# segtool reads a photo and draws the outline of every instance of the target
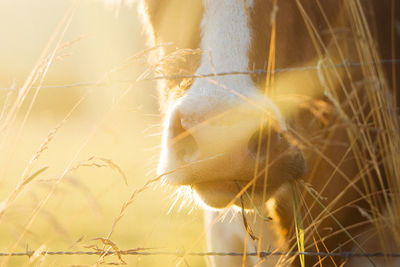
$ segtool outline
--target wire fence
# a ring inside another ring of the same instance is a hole
[[[400,58],[396,58],[394,59],[383,59],[377,62],[376,61],[370,62],[353,62],[345,59],[342,63],[336,64],[330,64],[322,65],[320,64],[308,66],[298,67],[280,68],[272,70],[267,70],[261,69],[257,70],[245,71],[220,72],[216,73],[196,74],[188,75],[174,75],[149,77],[139,78],[138,81],[155,80],[170,80],[190,78],[205,78],[225,76],[236,75],[258,75],[262,74],[264,75],[269,74],[290,72],[299,71],[313,71],[321,69],[340,68],[354,67],[358,67],[370,65],[395,64],[400,64]]]
[[[377,62],[353,62],[348,60],[344,60],[343,62],[338,64],[316,65],[297,67],[281,68],[275,69],[270,71],[261,69],[259,70],[243,71],[239,71],[223,72],[199,74],[177,75],[146,76],[142,76],[135,80],[110,80],[106,82],[82,82],[60,85],[44,85],[39,88],[46,89],[58,89],[80,87],[105,86],[109,85],[111,83],[131,83],[143,81],[162,80],[176,80],[189,78],[196,79],[206,78],[227,76],[238,75],[248,75],[252,76],[257,75],[265,75],[269,73],[281,73],[299,71],[313,71],[321,69],[340,68],[354,67],[358,67],[368,65],[395,64],[400,64],[400,57],[395,59],[383,59]],[[15,86],[0,88],[0,91],[6,91],[15,90],[18,88]],[[33,86],[32,88],[38,88]]]
[[[84,255],[101,255],[105,256],[116,255],[126,255],[149,256],[174,256],[178,257],[189,256],[256,256],[260,257],[279,256],[298,256],[302,255],[310,257],[339,257],[343,258],[362,257],[390,257],[395,258],[400,257],[400,253],[387,253],[381,252],[365,253],[351,252],[347,251],[341,252],[301,252],[295,251],[291,252],[271,251],[265,251],[244,253],[236,252],[196,252],[174,251],[143,251],[146,250],[150,250],[147,248],[137,248],[133,249],[112,251],[103,250],[89,251],[39,251],[31,250],[23,252],[0,252],[0,257],[15,256],[26,256],[30,257],[35,254],[46,255],[61,256]]]

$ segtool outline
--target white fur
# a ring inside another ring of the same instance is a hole
[[[247,53],[251,42],[250,35],[250,30],[248,26],[243,2],[239,0],[204,0],[204,7],[205,8],[201,26],[202,32],[201,49],[209,53],[203,53],[202,60],[197,72],[201,74],[218,72],[248,71],[248,58]],[[218,77],[213,79],[227,87],[245,95],[255,89],[252,83],[251,78],[247,75],[236,75],[232,76]],[[233,95],[225,89],[210,83],[205,79],[197,79],[189,91],[189,95],[196,95],[221,97],[221,94],[231,98]]]
[[[251,33],[243,0],[204,0],[204,13],[201,25],[202,32],[201,49],[207,52],[202,55],[201,63],[197,71],[198,74],[241,72],[249,71],[249,64],[248,51],[251,44]],[[231,75],[225,76],[214,77],[211,79],[197,79],[181,101],[179,105],[180,112],[184,114],[190,113],[205,114],[219,106],[229,107],[247,102],[254,106],[259,104],[258,108],[269,107],[274,114],[281,125],[281,129],[286,129],[283,117],[276,106],[269,98],[265,99],[264,97],[255,86],[249,75]],[[247,9],[253,8],[253,0],[246,0]],[[201,101],[205,96],[210,101]]]

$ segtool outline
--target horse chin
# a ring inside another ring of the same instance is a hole
[[[240,175],[234,175],[231,177],[227,177],[223,180],[217,179],[210,179],[210,175],[208,175],[209,180],[203,180],[199,176],[196,182],[192,183],[191,186],[203,203],[213,208],[225,208],[232,205],[252,210],[256,207],[261,207],[281,188],[289,184],[294,182],[304,176],[306,172],[306,162],[302,153],[294,153],[277,161],[268,170],[267,177],[265,177],[266,173],[263,171],[258,174],[256,180],[252,179],[250,172],[246,174],[247,179],[235,179],[235,177],[245,177]],[[264,167],[260,169],[265,169],[265,165]]]
[[[259,168],[260,172],[254,178],[254,167],[250,166],[246,168],[240,169],[235,172],[218,172],[214,169],[221,169],[221,166],[211,165],[199,166],[202,168],[179,169],[165,176],[165,183],[176,186],[190,186],[199,201],[211,208],[222,209],[231,206],[236,206],[250,210],[256,207],[261,207],[282,187],[301,178],[306,173],[306,162],[304,156],[300,151],[296,150],[295,153],[291,153],[274,162],[265,173],[266,166],[260,164]],[[165,163],[160,170],[167,174],[169,169],[174,169],[174,166],[169,166]]]

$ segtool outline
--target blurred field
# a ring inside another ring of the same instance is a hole
[[[144,49],[144,37],[134,9],[122,8],[117,16],[111,9],[105,9],[102,1],[83,0],[72,15],[70,24],[64,23],[60,29],[55,29],[73,2],[66,0],[22,0],[8,1],[0,0],[0,184],[0,252],[23,252],[27,249],[62,250],[91,250],[90,246],[104,247],[101,242],[93,239],[107,236],[123,205],[135,190],[141,188],[147,180],[154,178],[160,142],[160,120],[153,82],[134,82],[146,67],[144,55],[135,60],[131,57]],[[137,195],[116,227],[111,239],[121,249],[141,247],[167,251],[181,251],[192,247],[202,230],[202,215],[200,210],[188,205],[178,210],[179,204],[168,215],[168,211],[174,200],[172,189],[166,189],[157,184]],[[30,259],[26,257],[0,257],[1,266],[84,266],[96,263],[98,256],[47,256]],[[175,266],[178,258],[171,256],[123,256],[129,266]],[[53,36],[58,36],[44,57],[51,55],[59,39],[58,49],[51,64],[35,72],[40,77],[26,88],[26,97],[20,97],[24,83],[34,69],[41,64],[40,55]],[[204,260],[200,257],[189,258],[185,261],[190,266],[204,266]],[[203,239],[193,250],[200,251],[205,248]],[[118,262],[117,257],[106,257],[105,262]],[[21,101],[21,105],[12,112],[12,108],[16,101]],[[31,180],[33,173],[48,167]],[[43,82],[41,88],[37,88],[42,78]],[[128,186],[124,181],[125,174]]]

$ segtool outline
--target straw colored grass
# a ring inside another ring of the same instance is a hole
[[[170,190],[152,185],[142,188],[146,181],[155,178],[158,137],[143,133],[143,129],[159,124],[156,100],[148,95],[155,95],[151,83],[132,84],[142,70],[137,68],[145,63],[148,52],[141,43],[132,45],[135,38],[140,39],[139,27],[129,33],[138,33],[135,37],[125,35],[121,28],[122,21],[131,21],[134,10],[121,11],[118,18],[99,2],[74,1],[67,10],[61,0],[59,10],[55,9],[54,14],[42,13],[43,19],[53,34],[42,37],[48,40],[41,54],[36,48],[34,36],[32,43],[32,51],[38,59],[33,67],[22,64],[24,71],[12,70],[0,80],[0,108],[0,200],[2,204],[0,212],[0,251],[9,252],[36,250],[31,257],[0,257],[0,266],[87,266],[126,262],[130,266],[174,266],[177,259],[173,256],[143,257],[131,256],[44,256],[41,252],[49,250],[87,250],[129,249],[145,247],[176,251],[190,246],[195,232],[201,228],[201,213],[184,207],[180,214],[174,209],[167,213],[173,201]],[[203,266],[204,260],[198,257],[185,260],[192,266]],[[33,20],[32,31],[47,27]],[[197,219],[187,222],[185,214],[190,210]],[[16,82],[11,87],[7,81],[17,72]],[[120,52],[106,58],[105,53],[114,50]],[[72,78],[68,65],[76,69]],[[12,10],[19,8],[10,3],[6,6]],[[0,51],[3,59],[9,51]],[[92,28],[76,27],[87,24]],[[115,40],[108,42],[111,33]],[[16,34],[24,34],[15,27]],[[105,22],[96,21],[100,16]],[[95,14],[92,21],[87,18]],[[63,11],[63,16],[56,16]],[[113,48],[107,47],[112,42]]]

